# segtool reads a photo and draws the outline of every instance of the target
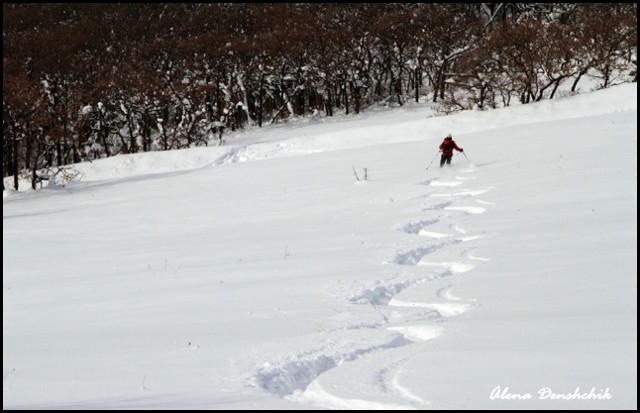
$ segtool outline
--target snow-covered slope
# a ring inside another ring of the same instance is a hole
[[[227,146],[115,157],[78,166],[85,178],[64,188],[3,194],[3,408],[236,408],[240,409],[307,408],[544,408],[637,408],[637,89],[635,83],[569,98],[485,112],[470,112],[448,117],[427,117],[426,106],[365,113],[357,117],[305,121],[250,131],[229,140]],[[469,158],[456,153],[452,167],[440,169],[434,160],[441,137],[450,131]]]

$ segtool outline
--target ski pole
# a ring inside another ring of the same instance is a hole
[[[426,169],[427,171],[433,163],[437,157],[441,152],[442,151],[438,151],[438,152],[431,162],[430,163]]]
[[[469,159],[464,151],[462,151],[463,154],[470,164],[471,164],[471,163],[470,159]]]

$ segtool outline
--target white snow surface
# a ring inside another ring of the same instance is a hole
[[[79,182],[39,191],[3,192],[3,409],[637,409],[637,86],[632,83],[577,96],[489,111],[472,111],[444,117],[429,116],[426,104],[366,111],[360,115],[309,119],[247,131],[229,138],[225,146],[120,156],[75,166],[84,175]],[[438,145],[448,132],[466,152],[455,154],[451,167],[439,168]]]

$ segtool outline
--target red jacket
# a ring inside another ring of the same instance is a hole
[[[459,148],[455,142],[451,139],[446,139],[440,144],[439,149],[443,151],[442,152],[443,156],[450,157],[453,155],[453,151],[454,149],[460,152],[463,152],[462,148]]]

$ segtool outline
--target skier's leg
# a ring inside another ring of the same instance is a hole
[[[445,163],[446,159],[446,158],[443,154],[441,157],[440,163],[440,167],[443,167]]]
[[[452,157],[450,156],[448,157],[447,157],[446,161],[447,165],[450,165],[451,163]]]

